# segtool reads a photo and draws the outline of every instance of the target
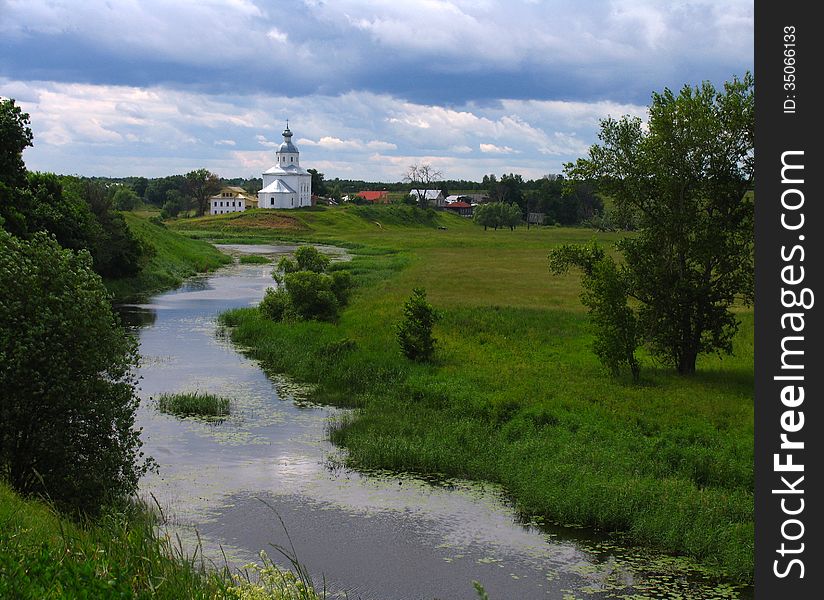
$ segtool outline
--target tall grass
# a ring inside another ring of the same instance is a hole
[[[261,562],[248,565],[240,572],[230,573],[226,565],[214,564],[204,558],[200,546],[190,555],[184,551],[182,543],[165,529],[159,515],[143,505],[136,505],[126,512],[110,512],[95,522],[78,523],[65,518],[41,501],[22,499],[0,480],[0,598],[62,599],[67,598],[110,598],[203,599],[320,600],[326,597],[325,591],[316,591],[304,568],[295,557],[290,571],[274,565],[265,553],[261,553]]]
[[[209,393],[193,392],[183,392],[181,393],[164,393],[159,395],[156,400],[157,409],[162,412],[184,417],[190,416],[219,418],[230,415],[230,399]]]

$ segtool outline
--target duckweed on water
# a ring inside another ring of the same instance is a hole
[[[159,395],[156,401],[158,411],[182,417],[192,416],[210,418],[220,418],[230,415],[230,399],[207,393],[193,392],[172,393],[166,393]]]

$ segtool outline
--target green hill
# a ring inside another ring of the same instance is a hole
[[[140,274],[134,277],[111,280],[106,281],[107,288],[120,300],[148,294],[175,287],[181,284],[185,278],[200,272],[210,271],[231,261],[230,257],[204,241],[191,239],[177,233],[133,213],[124,213],[128,226],[144,247],[148,258]]]

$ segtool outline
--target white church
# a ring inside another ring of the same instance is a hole
[[[258,193],[258,208],[270,208],[287,209],[307,206],[311,206],[311,175],[299,165],[299,152],[296,146],[291,141],[292,135],[287,122],[286,128],[283,132],[283,141],[276,153],[277,164],[262,173],[263,187]]]

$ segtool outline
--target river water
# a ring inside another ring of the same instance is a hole
[[[255,305],[272,282],[270,265],[233,265],[210,275],[194,278],[177,290],[154,297],[149,303],[123,307],[124,320],[138,329],[142,357],[138,425],[143,428],[144,450],[158,461],[159,471],[140,482],[143,495],[154,497],[190,553],[198,542],[207,556],[219,566],[227,560],[235,568],[255,560],[262,549],[277,563],[288,566],[273,546],[293,547],[299,561],[308,568],[319,588],[325,583],[331,597],[370,600],[477,599],[472,580],[481,582],[492,600],[603,598],[751,598],[751,591],[716,582],[682,560],[621,547],[590,532],[522,522],[497,486],[450,480],[430,481],[398,473],[358,473],[342,466],[342,453],[327,441],[327,427],[342,411],[312,404],[310,390],[281,376],[266,373],[231,343],[215,321],[225,309]],[[180,418],[158,413],[152,400],[160,393],[198,390],[232,398],[232,415],[220,424]],[[286,246],[224,246],[224,252],[265,254],[274,258],[294,248]]]

